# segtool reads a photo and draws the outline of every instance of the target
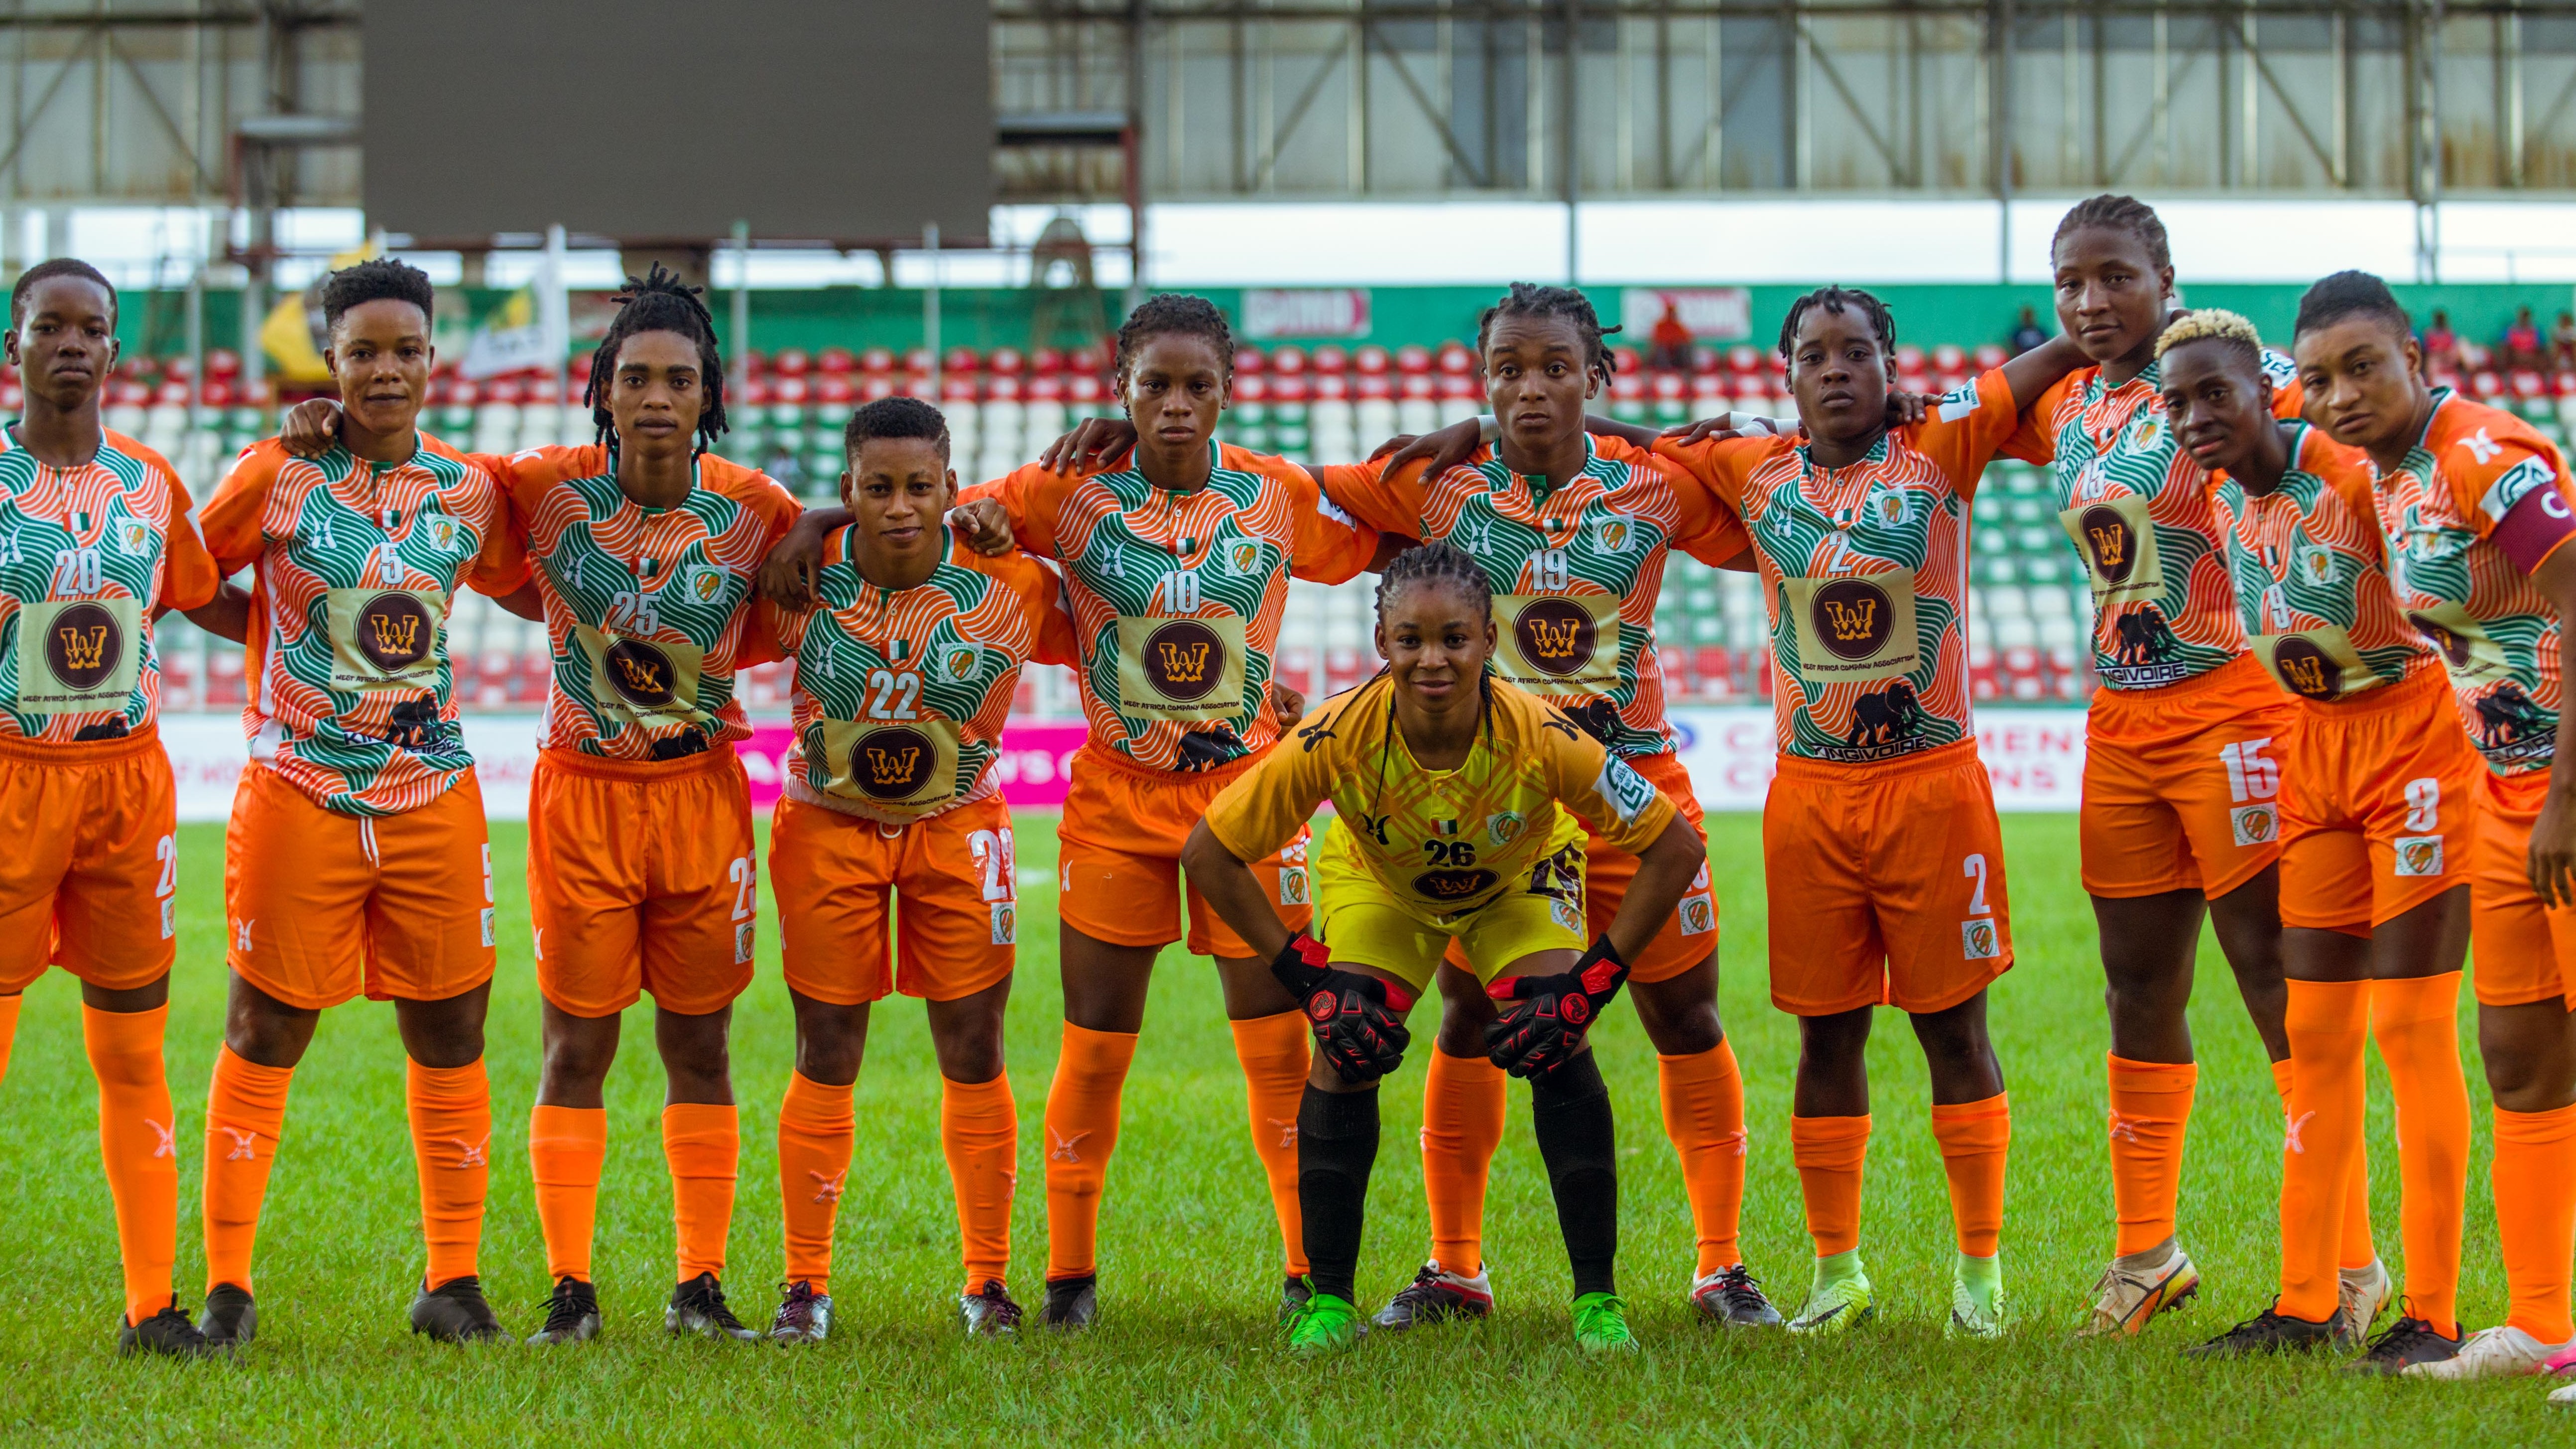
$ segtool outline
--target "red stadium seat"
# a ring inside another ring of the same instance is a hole
[[[1974,354],[1975,366],[1981,371],[2003,367],[2010,355],[2003,346],[1993,343],[1979,345]]]
[[[783,377],[801,377],[811,369],[811,356],[802,349],[788,348],[775,353],[771,360],[771,368]]]
[[[1268,366],[1268,359],[1259,349],[1241,345],[1235,352],[1233,362],[1234,372],[1238,378],[1260,373]]]
[[[1365,374],[1382,374],[1390,371],[1391,359],[1387,349],[1375,344],[1365,344],[1358,348],[1353,355],[1354,366],[1358,372]]]
[[[867,348],[860,356],[861,370],[871,374],[881,374],[890,373],[894,370],[896,359],[892,349],[879,346]]]
[[[1749,344],[1739,343],[1728,349],[1725,355],[1728,370],[1739,375],[1757,374],[1763,370],[1765,363],[1765,355]]]
[[[1428,349],[1416,344],[1407,344],[1395,350],[1394,359],[1395,369],[1402,374],[1426,374],[1432,369],[1432,356]]]
[[[1472,351],[1463,343],[1454,340],[1443,345],[1437,354],[1436,365],[1441,372],[1452,374],[1470,374],[1476,370],[1476,360]]]
[[[1275,348],[1270,356],[1269,365],[1274,372],[1285,374],[1303,373],[1307,368],[1308,359],[1303,349],[1292,345]]]
[[[842,375],[857,371],[856,357],[849,348],[835,345],[824,349],[817,357],[818,370],[827,374]]]
[[[1346,372],[1350,368],[1351,360],[1349,353],[1340,346],[1328,343],[1316,347],[1308,359],[1312,370],[1319,374]]]

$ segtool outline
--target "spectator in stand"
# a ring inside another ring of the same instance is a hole
[[[2576,312],[2562,311],[2551,334],[2552,352],[2552,366],[2561,371],[2576,371]]]
[[[773,443],[761,465],[761,471],[792,496],[802,499],[806,496],[808,481],[803,467],[796,454],[782,443]]]
[[[2435,371],[2456,371],[2461,364],[2459,338],[2450,326],[2445,309],[2433,309],[2430,322],[2421,339],[2428,364]]]
[[[2504,335],[2500,349],[2504,366],[2508,372],[2539,371],[2549,367],[2549,357],[2529,306],[2517,308],[2516,320]]]
[[[2009,336],[2009,348],[2014,355],[2025,353],[2045,344],[2050,338],[2050,333],[2039,324],[2033,307],[2025,306],[2020,309],[2019,319]]]
[[[1649,364],[1650,368],[1678,371],[1688,370],[1692,361],[1693,336],[1679,316],[1676,302],[1667,296],[1664,300],[1662,315],[1651,330]]]

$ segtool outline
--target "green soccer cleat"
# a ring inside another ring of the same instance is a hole
[[[1635,1352],[1638,1344],[1625,1319],[1626,1302],[1614,1293],[1592,1292],[1574,1299],[1571,1309],[1575,1341],[1586,1353]]]
[[[1857,1250],[1817,1260],[1815,1275],[1805,1306],[1786,1326],[1794,1334],[1823,1334],[1844,1332],[1874,1317],[1874,1294]]]
[[[1286,1345],[1289,1351],[1302,1357],[1319,1358],[1344,1353],[1356,1345],[1364,1329],[1359,1311],[1353,1303],[1336,1295],[1318,1291],[1311,1293],[1289,1326]]]
[[[1945,1337],[1992,1340],[2002,1338],[2006,1323],[2005,1298],[1998,1257],[1974,1258],[1961,1253],[1954,1268],[1951,1316],[1944,1328]]]

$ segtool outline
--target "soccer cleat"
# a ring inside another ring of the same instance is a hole
[[[1989,1267],[1988,1274],[1993,1281],[1972,1283],[1964,1272],[1954,1271],[1951,1314],[1943,1329],[1945,1337],[1993,1340],[2003,1337],[2006,1321],[2005,1293],[1998,1272]]]
[[[464,1275],[431,1290],[424,1288],[410,1304],[409,1319],[412,1331],[441,1342],[516,1341],[502,1327],[482,1294],[477,1275]]]
[[[1688,1298],[1706,1324],[1732,1326],[1779,1326],[1783,1320],[1777,1308],[1766,1298],[1758,1283],[1740,1262],[1694,1280]]]
[[[2576,1380],[2576,1344],[2571,1344],[2549,1359],[2544,1365],[2545,1372],[2563,1380]],[[2576,1407],[2576,1382],[2568,1382],[2566,1386],[2555,1389],[2549,1395],[2548,1402],[2559,1407]]]
[[[1366,1328],[1355,1304],[1336,1295],[1313,1291],[1290,1325],[1286,1346],[1290,1352],[1304,1357],[1315,1358],[1339,1354],[1355,1346]]]
[[[1020,1305],[1010,1297],[999,1280],[988,1279],[976,1293],[960,1295],[958,1306],[960,1324],[967,1337],[1016,1337],[1024,1312]]]
[[[522,1341],[529,1346],[547,1346],[588,1341],[599,1334],[602,1321],[593,1283],[566,1276],[557,1281],[549,1298],[546,1318],[540,1329]]]
[[[1805,1307],[1785,1326],[1793,1334],[1841,1333],[1868,1321],[1874,1316],[1874,1291],[1865,1273],[1856,1272],[1812,1285]]]
[[[251,1341],[256,1335],[257,1313],[253,1296],[248,1290],[225,1282],[210,1289],[197,1324],[209,1350],[228,1351]]]
[[[2549,1361],[2566,1347],[2541,1343],[2522,1330],[2505,1324],[2469,1335],[2456,1354],[2442,1360],[2405,1366],[2399,1371],[2403,1376],[2449,1380],[2466,1380],[2537,1375],[2546,1372]]]
[[[2348,1349],[2359,1347],[2388,1307],[2394,1295],[2393,1284],[2382,1262],[2375,1257],[2365,1268],[2338,1270],[2338,1308],[2333,1319],[2338,1347]]]
[[[2463,1333],[2446,1338],[2438,1334],[2428,1321],[2410,1316],[2403,1316],[2373,1339],[2361,1355],[2345,1366],[2348,1371],[2360,1374],[2397,1375],[2413,1364],[2441,1362],[2458,1354],[2464,1342]]]
[[[2183,1349],[2183,1356],[2207,1359],[2236,1358],[2267,1354],[2314,1351],[2339,1344],[2338,1330],[2334,1320],[2312,1321],[2283,1316],[2269,1307],[2208,1342]]]
[[[785,1287],[782,1302],[766,1335],[770,1341],[783,1344],[824,1342],[828,1337],[831,1324],[833,1299],[828,1295],[815,1292],[809,1281],[800,1280]]]
[[[674,1335],[693,1335],[739,1342],[759,1341],[763,1334],[741,1323],[726,1304],[719,1280],[712,1273],[703,1273],[676,1286],[665,1315],[666,1331]]]
[[[2123,1267],[2118,1261],[2107,1267],[2095,1285],[2093,1305],[2088,1322],[2076,1335],[2080,1338],[2138,1335],[2156,1315],[2182,1308],[2197,1295],[2201,1276],[2177,1243],[2161,1265],[2150,1268]]]
[[[1470,1277],[1445,1270],[1436,1260],[1429,1260],[1419,1269],[1413,1282],[1393,1296],[1371,1321],[1374,1328],[1395,1332],[1457,1319],[1481,1319],[1492,1313],[1493,1299],[1489,1278],[1482,1270]]]
[[[1067,1331],[1084,1331],[1094,1326],[1098,1316],[1096,1275],[1085,1275],[1080,1277],[1048,1281],[1039,1317],[1039,1326]]]
[[[1284,1334],[1312,1292],[1310,1281],[1303,1277],[1286,1277],[1283,1282],[1282,1297],[1277,1311],[1276,1324],[1278,1331]]]
[[[119,1320],[118,1350],[121,1355],[152,1354],[183,1358],[202,1357],[213,1351],[198,1328],[178,1306],[174,1295],[171,1303],[138,1324],[128,1323],[121,1314]]]
[[[1571,1307],[1574,1336],[1578,1347],[1589,1353],[1616,1352],[1635,1352],[1637,1343],[1625,1320],[1625,1300],[1614,1293],[1594,1292],[1577,1297]]]

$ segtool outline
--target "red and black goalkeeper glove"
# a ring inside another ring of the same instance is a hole
[[[1533,1078],[1550,1073],[1578,1051],[1588,1029],[1630,974],[1605,935],[1594,942],[1570,972],[1544,976],[1522,976],[1498,980],[1488,985],[1488,995],[1507,1007],[1484,1029],[1490,1060],[1515,1077]]]
[[[1411,993],[1377,978],[1330,967],[1328,948],[1301,930],[1270,964],[1273,975],[1299,1002],[1323,1058],[1346,1083],[1358,1084],[1377,1080],[1399,1067],[1410,1038],[1401,1016],[1415,1003]]]

